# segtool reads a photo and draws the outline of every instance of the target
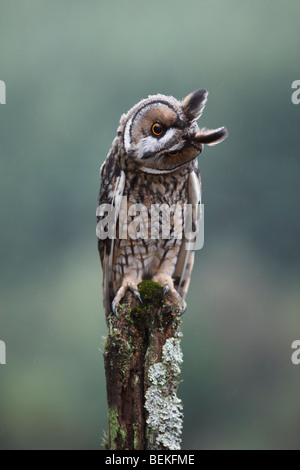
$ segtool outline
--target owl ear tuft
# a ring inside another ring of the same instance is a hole
[[[198,119],[201,115],[204,109],[208,95],[208,91],[205,89],[198,89],[185,97],[182,104],[183,111],[189,121],[194,121]]]
[[[219,127],[221,128],[210,130],[212,129],[207,129],[205,128],[199,129],[194,139],[196,142],[207,145],[215,145],[221,142],[227,137],[228,133],[227,129],[224,127]]]

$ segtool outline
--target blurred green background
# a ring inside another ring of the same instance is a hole
[[[95,221],[99,169],[115,136],[120,116],[143,97],[160,92],[180,98],[200,87],[205,87],[211,92],[200,125],[210,127],[228,126],[229,138],[219,146],[205,149],[199,160],[203,183],[205,210],[205,246],[197,255],[183,326],[184,363],[179,394],[183,401],[185,416],[182,448],[187,449],[229,449],[300,448],[300,368],[291,364],[291,342],[300,338],[299,241],[300,166],[299,157],[300,106],[291,103],[291,83],[299,78],[300,6],[299,0],[234,1],[136,1],[0,0],[0,77],[7,85],[7,105],[0,105],[0,196],[1,200],[0,265],[0,339],[7,343],[7,366],[0,366],[0,449],[101,449],[102,434],[107,428],[107,409],[102,350],[106,327],[102,310],[101,273],[96,244]]]

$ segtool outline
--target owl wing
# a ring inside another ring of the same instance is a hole
[[[177,260],[173,277],[174,279],[174,286],[183,299],[184,299],[187,293],[189,285],[194,262],[194,251],[186,249],[189,241],[183,237]],[[194,232],[199,220],[197,217],[199,217],[198,205],[201,204],[201,180],[198,168],[195,163],[195,165],[189,176],[188,183],[188,204],[191,204],[193,209],[193,216],[192,223]]]
[[[101,183],[98,201],[98,207],[103,204],[109,204],[113,206],[115,210],[111,228],[112,234],[116,229],[118,221],[121,201],[125,185],[125,173],[121,170],[119,162],[116,156],[117,152],[112,148],[100,170]],[[115,238],[108,237],[104,239],[98,239],[98,248],[103,271],[103,303],[106,316],[110,314],[112,301],[114,296],[113,287],[113,278],[114,272],[113,267],[113,263],[115,244]],[[97,223],[104,217],[102,216],[97,216]]]

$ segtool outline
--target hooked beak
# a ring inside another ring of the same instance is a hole
[[[153,154],[152,152],[148,151],[149,152],[145,152],[142,156],[141,159],[144,160],[142,159],[146,159],[152,156]]]

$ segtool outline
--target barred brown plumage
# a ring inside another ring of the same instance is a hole
[[[206,90],[200,89],[190,94],[182,101],[163,95],[155,95],[141,101],[126,114],[121,117],[119,128],[108,155],[100,171],[101,182],[98,205],[109,204],[113,206],[115,228],[125,222],[129,227],[133,217],[127,212],[125,219],[120,216],[122,209],[122,201],[126,197],[127,210],[134,204],[142,204],[146,209],[145,224],[147,236],[134,238],[129,233],[124,237],[98,239],[98,247],[103,270],[103,289],[104,305],[106,316],[115,311],[128,288],[138,297],[137,285],[144,279],[152,279],[165,287],[175,297],[183,312],[186,306],[184,299],[187,292],[194,261],[194,252],[186,250],[184,242],[184,232],[182,238],[174,236],[176,221],[173,212],[170,218],[170,238],[154,237],[147,223],[151,216],[152,205],[164,205],[178,207],[184,216],[184,204],[191,204],[196,207],[201,202],[201,181],[196,157],[201,153],[204,144],[213,145],[222,141],[227,135],[227,130],[223,127],[214,130],[200,129],[195,121],[202,115],[208,94]],[[99,222],[104,218],[104,213],[97,212]],[[163,215],[159,215],[159,227],[161,228]]]

